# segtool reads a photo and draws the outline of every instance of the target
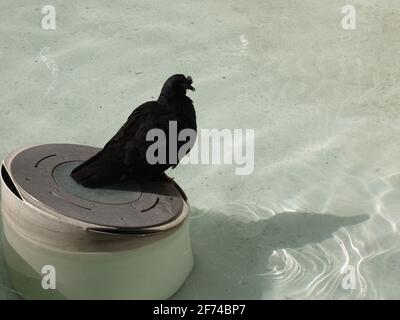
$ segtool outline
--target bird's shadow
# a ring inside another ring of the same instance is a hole
[[[173,299],[260,299],[268,288],[268,283],[260,283],[260,278],[254,275],[265,273],[270,257],[275,249],[299,248],[308,244],[317,243],[332,237],[334,232],[343,227],[357,224],[369,219],[368,215],[358,215],[347,217],[342,217],[330,214],[321,214],[301,212],[285,212],[255,221],[244,220],[237,216],[221,212],[202,211],[197,209],[192,209],[191,230],[192,247],[195,258],[194,268],[183,286],[173,297]]]

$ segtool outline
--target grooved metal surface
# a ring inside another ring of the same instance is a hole
[[[94,189],[85,188],[75,183],[69,176],[70,171],[79,164],[95,154],[101,149],[87,146],[67,144],[47,144],[32,147],[24,150],[14,156],[10,165],[10,174],[18,189],[22,189],[33,198],[50,209],[70,218],[101,226],[106,226],[112,228],[135,229],[154,227],[170,222],[182,212],[184,201],[181,195],[174,183],[148,182],[140,182],[132,181],[104,188]]]

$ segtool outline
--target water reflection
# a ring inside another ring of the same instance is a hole
[[[211,210],[205,211],[193,209],[191,225],[192,241],[195,258],[195,267],[182,289],[176,294],[174,298],[190,298],[249,299],[272,298],[295,298],[313,291],[321,283],[321,279],[312,280],[310,276],[319,273],[326,277],[329,270],[331,276],[340,277],[340,269],[336,270],[334,275],[333,264],[339,266],[338,256],[329,251],[329,246],[325,246],[325,240],[331,239],[339,244],[336,233],[339,229],[359,224],[369,219],[368,215],[358,215],[347,217],[341,217],[336,215],[301,212],[286,212],[275,214],[268,210],[252,209],[245,205],[239,204],[226,206],[225,211]]]

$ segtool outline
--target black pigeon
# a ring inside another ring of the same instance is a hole
[[[157,128],[163,130],[166,135],[165,151],[168,156],[169,136],[168,131],[170,121],[176,121],[178,134],[183,129],[197,130],[196,115],[192,100],[186,96],[186,90],[195,90],[192,86],[192,80],[190,76],[186,77],[182,74],[177,74],[172,76],[164,83],[158,100],[146,102],[135,109],[131,114],[126,122],[104,147],[101,151],[77,167],[72,171],[71,176],[77,183],[90,188],[100,187],[120,182],[130,178],[141,179],[171,179],[165,175],[164,171],[171,167],[176,167],[177,163],[169,163],[169,156],[166,163],[150,164],[146,158],[146,151],[155,141],[146,141],[146,136],[149,130]],[[177,141],[177,150],[187,141]]]

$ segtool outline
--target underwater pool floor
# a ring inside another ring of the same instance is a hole
[[[261,1],[188,1],[178,4],[155,0],[145,2],[122,0],[116,2],[87,0],[72,4],[62,1],[50,1],[57,11],[56,30],[42,30],[42,1],[33,0],[28,4],[18,1],[5,0],[0,3],[0,157],[23,145],[49,143],[71,143],[101,146],[115,133],[133,109],[142,102],[156,98],[165,79],[176,72],[193,76],[196,92],[190,94],[195,103],[199,128],[249,128],[255,131],[255,161],[253,175],[235,175],[235,165],[183,165],[169,173],[183,187],[189,198],[191,207],[191,235],[196,265],[184,285],[173,297],[179,299],[223,298],[266,299],[400,299],[400,232],[400,157],[399,84],[400,3],[392,0],[351,1],[356,10],[356,30],[344,30],[341,23],[343,2],[323,0]],[[0,254],[0,298],[17,298],[9,286],[4,260]]]

